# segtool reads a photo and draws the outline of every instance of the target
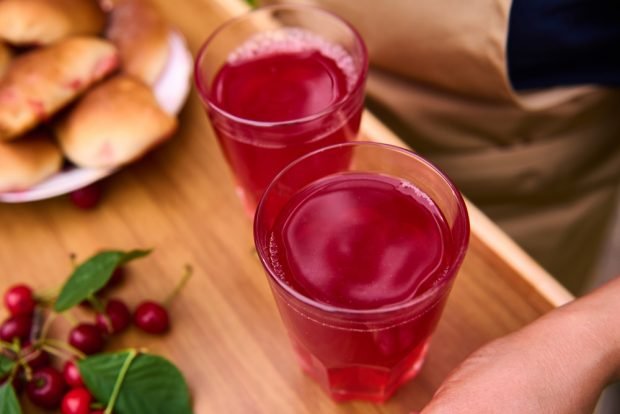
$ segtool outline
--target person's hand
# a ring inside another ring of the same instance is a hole
[[[592,413],[601,391],[608,382],[619,378],[620,354],[620,278],[593,293],[554,311],[515,333],[492,342],[478,350],[456,369],[440,388],[432,400],[420,414],[482,414],[486,413],[517,414],[573,414]]]

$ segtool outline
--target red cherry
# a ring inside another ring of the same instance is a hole
[[[81,209],[91,209],[95,207],[99,202],[103,193],[101,187],[98,183],[94,183],[87,186],[74,191],[70,195],[71,200],[75,206]]]
[[[66,386],[62,376],[57,370],[51,367],[45,367],[38,370],[33,374],[32,379],[28,384],[26,390],[28,396],[32,403],[42,408],[52,410],[58,408],[62,399]]]
[[[81,323],[71,330],[69,336],[69,344],[86,354],[89,355],[95,354],[101,351],[105,345],[105,341],[103,336],[95,324]]]
[[[138,327],[146,332],[153,334],[162,334],[170,329],[170,322],[168,312],[165,306],[153,301],[145,301],[139,305],[134,314],[134,322]],[[185,273],[175,288],[163,303],[168,305],[174,297],[180,292],[192,276],[193,271],[191,266],[185,265]]]
[[[21,353],[23,358],[26,360],[29,367],[34,370],[50,365],[50,358],[48,353],[42,350],[37,348],[30,344],[26,344],[22,349]]]
[[[29,315],[33,313],[36,306],[36,301],[35,301],[32,289],[26,285],[20,284],[22,285],[16,285],[8,289],[4,296],[4,302],[6,307],[12,315]]]
[[[83,388],[75,388],[67,393],[64,397],[62,401],[61,408],[62,414],[90,414],[90,405],[93,399],[92,395],[90,393],[87,389]]]
[[[110,299],[106,305],[105,314],[98,314],[96,317],[96,326],[105,334],[114,334],[124,331],[131,323],[131,313],[128,307],[123,301],[116,299]]]
[[[7,342],[13,342],[16,338],[23,342],[28,340],[31,330],[33,320],[30,315],[15,315],[4,321],[0,327],[0,340]]]
[[[134,314],[134,322],[139,328],[148,333],[155,334],[162,334],[169,330],[170,326],[169,318],[167,310],[161,305],[155,302],[149,301],[145,301],[139,305]]]
[[[63,376],[66,382],[69,386],[73,388],[77,388],[84,387],[84,384],[82,379],[81,374],[77,366],[74,361],[68,360],[65,364],[63,368]]]
[[[92,411],[88,414],[105,414],[105,411],[103,410],[94,410],[96,411]]]

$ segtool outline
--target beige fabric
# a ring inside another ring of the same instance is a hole
[[[360,30],[368,45],[372,68],[367,84],[371,109],[392,127],[417,150],[436,163],[451,176],[464,193],[496,221],[543,265],[576,293],[580,290],[589,275],[589,267],[595,260],[618,186],[620,169],[620,91],[590,86],[563,88],[517,93],[510,87],[505,53],[511,0],[355,0],[310,0],[303,2],[318,4],[344,17]]]

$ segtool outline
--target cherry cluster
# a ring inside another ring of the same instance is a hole
[[[83,307],[91,308],[95,313],[94,321],[77,323],[70,331],[66,342],[48,338],[47,331],[52,318],[45,314],[50,301],[36,297],[30,286],[22,284],[9,288],[4,295],[4,304],[10,315],[0,326],[0,355],[15,363],[15,369],[8,375],[0,379],[0,384],[10,380],[17,393],[25,391],[32,404],[44,409],[53,410],[60,408],[63,414],[104,414],[104,406],[96,402],[82,380],[76,359],[102,352],[108,340],[112,337],[126,330],[132,323],[141,330],[151,334],[163,334],[170,329],[170,320],[166,306],[149,300],[142,303],[132,313],[126,303],[118,298],[102,299],[107,291],[122,282],[125,277],[124,267],[117,267],[102,294],[82,303]],[[64,365],[59,365],[52,359],[53,355],[65,360]],[[54,365],[63,366],[62,371],[56,369]]]

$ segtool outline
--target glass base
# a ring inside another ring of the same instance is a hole
[[[420,371],[424,363],[428,347],[428,339],[414,349],[408,356],[390,369],[385,367],[356,365],[334,368],[327,367],[320,361],[298,344],[293,344],[302,370],[321,385],[331,398],[336,401],[363,400],[378,403],[386,402],[397,390],[401,385],[415,377]]]

